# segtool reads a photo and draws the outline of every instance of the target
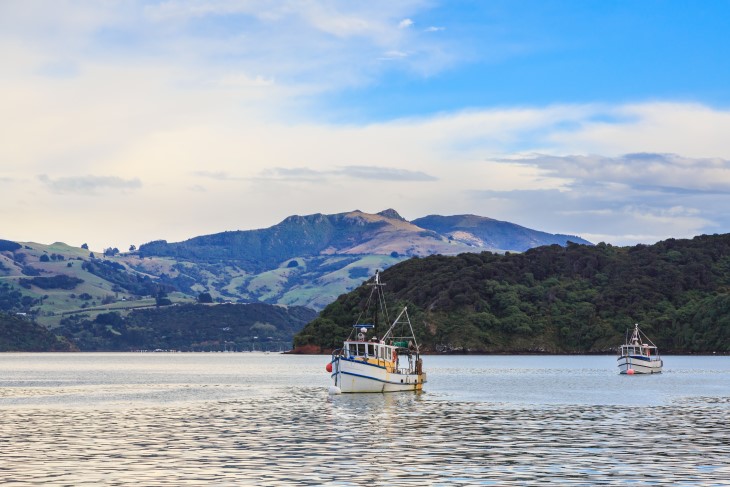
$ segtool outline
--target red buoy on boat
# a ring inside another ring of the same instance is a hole
[[[634,369],[628,369],[627,372],[628,375],[634,375],[635,372]]]
[[[330,373],[332,372],[332,364],[331,362],[326,365],[326,371]]]

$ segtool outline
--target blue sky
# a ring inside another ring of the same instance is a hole
[[[443,44],[461,52],[454,55],[453,64],[442,70],[426,73],[395,67],[386,71],[382,77],[370,86],[343,91],[336,101],[351,108],[356,117],[385,119],[407,115],[420,115],[467,108],[564,103],[621,103],[666,99],[698,102],[727,107],[730,97],[726,82],[730,76],[730,44],[727,39],[730,15],[728,2],[607,1],[518,1],[450,2],[413,17],[412,29],[421,31],[420,36],[442,37]],[[430,33],[422,31],[430,26],[438,26],[444,30]]]
[[[268,227],[293,214],[336,213],[357,209],[376,212],[392,206],[409,220],[431,214],[478,214],[550,232],[576,234],[588,239],[623,245],[728,231],[730,198],[730,1],[420,1],[322,2],[289,0],[131,1],[107,2],[8,0],[0,3],[0,132],[1,239],[124,248],[160,238],[175,241],[219,231]]]

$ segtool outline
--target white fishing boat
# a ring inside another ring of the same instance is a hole
[[[629,375],[638,374],[648,374],[661,373],[663,365],[658,349],[639,328],[636,323],[631,337],[625,341],[627,342],[619,347],[619,355],[617,359],[620,373]]]
[[[406,307],[403,308],[392,323],[388,319],[388,313],[383,294],[383,284],[377,271],[373,283],[368,284],[373,287],[364,310],[354,325],[350,335],[341,349],[333,351],[331,361],[326,367],[333,381],[329,393],[374,393],[408,391],[420,391],[427,379],[423,371],[419,348]],[[374,308],[373,323],[361,323],[367,312]],[[378,327],[388,327],[381,337],[377,337]],[[379,316],[383,320],[383,324],[378,326]]]

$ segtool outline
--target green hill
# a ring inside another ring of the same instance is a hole
[[[407,304],[420,340],[427,350],[445,352],[607,352],[622,342],[626,330],[637,322],[663,352],[691,353],[730,352],[730,234],[697,237],[690,240],[671,239],[649,246],[617,247],[605,244],[590,246],[573,244],[563,247],[557,245],[535,248],[520,254],[463,254],[453,257],[433,256],[405,261],[382,272],[393,311],[395,305]],[[363,286],[335,300],[295,337],[295,347],[313,346],[328,349],[339,346],[348,332],[369,290]]]
[[[422,220],[440,231],[424,228],[402,218],[396,211],[389,209],[376,214],[355,211],[330,215],[291,216],[273,227],[258,230],[234,231],[196,237],[179,243],[169,243],[163,240],[141,245],[139,249],[127,252],[111,249],[96,252],[58,242],[50,245],[0,240],[0,310],[27,313],[38,322],[51,328],[58,325],[62,317],[79,312],[102,312],[152,306],[160,293],[166,293],[173,302],[193,303],[200,293],[209,293],[215,302],[262,303],[312,307],[318,311],[342,294],[355,288],[378,269],[383,269],[414,256],[447,255],[485,250],[515,250],[507,246],[509,242],[525,246],[524,234],[530,235],[529,245],[564,242],[563,237],[527,229],[505,222],[498,222],[498,230],[487,223],[496,221],[476,216],[428,217]],[[490,231],[497,232],[493,239],[488,236]],[[468,226],[474,233],[465,232]]]

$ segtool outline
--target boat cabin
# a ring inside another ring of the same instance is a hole
[[[359,358],[372,359],[393,360],[393,357],[396,351],[396,347],[385,344],[381,342],[367,341],[346,341],[344,348],[345,356],[350,359]]]
[[[631,344],[626,344],[621,346],[619,355],[623,356],[646,356],[659,355],[656,351],[656,347],[646,344],[633,343]]]

